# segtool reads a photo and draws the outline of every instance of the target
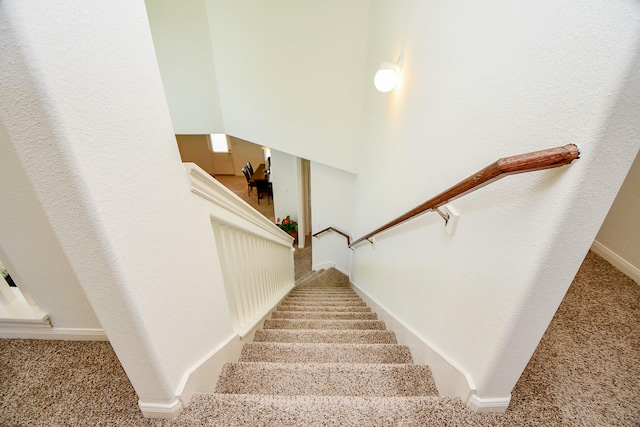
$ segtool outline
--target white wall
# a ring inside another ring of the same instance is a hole
[[[175,133],[198,134],[224,133],[224,129],[216,78],[216,72],[208,25],[206,0],[193,0],[182,2],[171,0],[145,0],[149,22],[151,27],[157,60],[161,70],[161,75]]]
[[[637,156],[596,238],[595,250],[640,284],[640,156]]]
[[[453,237],[444,232],[442,220],[433,213],[379,236],[375,247],[365,244],[354,251],[352,281],[473,378],[479,391],[472,404],[499,407],[509,401],[509,395],[571,282],[639,148],[638,83],[637,55],[640,30],[640,9],[634,1],[582,5],[551,2],[432,3],[415,0],[395,1],[373,1],[367,68],[371,80],[379,64],[405,54],[402,85],[391,94],[378,93],[368,84],[365,98],[364,139],[367,145],[356,185],[353,230],[355,238],[405,212],[500,157],[572,143],[580,145],[582,158],[567,168],[509,177],[453,203],[461,215],[457,233]]]
[[[274,213],[276,220],[286,218],[287,214],[293,219],[297,221],[299,218],[299,195],[298,160],[295,156],[271,149],[271,161],[272,167],[271,172],[272,186],[273,184]]]
[[[13,150],[31,186],[20,175],[12,183],[40,204],[42,212],[33,218],[40,230],[45,216],[60,247],[56,249],[49,238],[34,243],[52,246],[56,257],[62,252],[108,337],[145,409],[173,414],[181,407],[175,396],[181,380],[207,354],[234,335],[221,282],[209,218],[196,209],[180,159],[154,53],[143,2],[120,1],[105,4],[64,1],[48,4],[5,0],[0,5],[0,45],[5,61],[1,61],[0,98],[1,148]],[[29,255],[34,266],[40,265],[47,248]],[[21,230],[3,230],[12,242],[19,240]],[[11,247],[8,254],[16,264],[26,262]]]
[[[339,170],[316,162],[311,162],[311,195],[312,219],[312,235],[328,227],[333,227],[353,237],[353,227],[352,223],[355,195],[355,185],[357,176],[351,173]],[[313,239],[312,246],[313,269],[327,268],[331,264],[344,273],[349,274],[351,258],[351,252],[344,237],[336,233],[326,233]]]
[[[15,149],[10,143],[8,130],[0,119],[0,193],[3,201],[0,205],[0,257],[18,286],[28,291],[43,311],[49,313],[51,323],[54,328],[72,329],[74,333],[79,334],[88,329],[102,329],[67,259],[43,210]],[[4,110],[11,103],[2,101],[0,117],[6,116]],[[0,99],[5,100],[6,91],[0,89]],[[4,67],[0,68],[5,76]]]
[[[366,37],[370,2],[365,0],[316,0],[301,2],[290,0],[261,1],[257,0],[230,1],[226,0],[207,0],[211,33],[226,133],[251,141],[256,141],[281,151],[351,171],[356,171],[359,149],[364,85],[363,74],[367,48]]]

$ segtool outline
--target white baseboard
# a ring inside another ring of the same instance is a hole
[[[335,267],[335,263],[331,262],[325,262],[323,263],[317,264],[313,264],[312,269],[312,270],[317,271],[322,270],[326,270]]]
[[[21,325],[19,326],[5,325],[0,327],[0,338],[17,339],[63,340],[82,341],[109,341],[103,329],[77,328],[60,328],[42,325]]]
[[[312,266],[312,270],[316,271],[323,270],[327,270],[331,268],[334,268],[340,272],[348,276],[349,276],[349,272],[345,271],[334,263],[332,262],[323,262],[325,263],[315,264]]]
[[[242,337],[236,334],[230,337],[195,364],[184,374],[178,388],[176,395],[180,400],[184,407],[188,406],[194,393],[213,393],[224,364],[237,361],[239,359],[243,345],[248,342],[252,342],[256,331],[262,329],[264,322],[260,322],[255,327]]]
[[[177,398],[174,401],[166,403],[155,403],[138,401],[138,405],[144,417],[149,418],[172,419],[178,417],[183,408],[182,403]]]
[[[181,401],[183,407],[187,407],[194,393],[213,393],[224,364],[237,361],[240,356],[242,348],[245,343],[252,342],[256,331],[262,329],[265,319],[269,317],[272,311],[286,296],[293,287],[292,285],[274,304],[272,308],[248,330],[232,335],[197,362],[190,369],[186,371],[181,380],[176,393],[176,397]]]
[[[591,246],[591,250],[606,260],[619,270],[636,282],[636,283],[640,285],[640,268],[636,267],[600,242],[599,243],[596,239]]]
[[[505,412],[510,402],[511,396],[510,394],[508,397],[488,398],[484,398],[477,395],[472,395],[467,403],[467,407],[471,410],[475,412],[481,413],[492,412]]]
[[[184,407],[188,406],[194,393],[213,393],[223,366],[226,363],[239,360],[242,345],[246,342],[250,342],[252,340],[242,339],[237,335],[233,335],[224,342],[214,349],[193,366],[184,374],[177,391],[176,394]]]
[[[414,361],[418,364],[423,364],[429,366],[441,396],[453,396],[461,398],[466,403],[475,394],[476,388],[471,376],[443,353],[410,328],[390,314],[386,308],[376,301],[354,283],[352,282],[355,290],[364,301],[377,313],[379,318],[384,321],[390,331],[395,332],[399,343],[410,348]]]

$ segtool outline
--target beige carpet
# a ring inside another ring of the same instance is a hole
[[[17,340],[0,340],[0,426],[70,426],[83,425],[146,426],[252,425],[248,417],[257,416],[260,421],[254,425],[374,425],[485,426],[640,426],[640,287],[595,254],[589,253],[558,312],[512,394],[512,402],[506,413],[478,415],[468,412],[456,399],[433,399],[429,396],[351,396],[347,398],[326,394],[319,383],[313,386],[319,395],[305,396],[273,395],[267,401],[260,394],[245,394],[243,401],[230,393],[221,393],[222,397],[199,396],[177,421],[144,420],[137,407],[137,398],[108,343]],[[341,343],[365,343],[392,344],[394,337],[383,330],[345,330],[332,334],[330,341]],[[257,343],[297,340],[288,329],[265,330],[255,338]],[[239,410],[244,415],[225,424],[210,415],[216,410],[228,412]],[[326,342],[326,330],[307,329],[303,334],[310,343]],[[262,378],[258,385],[273,392],[297,385],[271,385]],[[289,370],[294,377],[304,377],[306,369],[291,363]],[[403,419],[392,418],[398,407],[404,408],[407,417]],[[313,362],[326,364],[326,373],[331,376],[333,362]],[[287,312],[291,313],[302,304],[288,304]],[[357,378],[357,368],[352,368],[346,377]],[[314,304],[315,311],[326,312],[322,305]],[[356,319],[341,322],[376,322]],[[315,421],[307,422],[305,417],[314,415]],[[297,319],[274,319],[280,323]],[[283,418],[274,419],[274,414],[285,414]],[[280,362],[238,362],[247,364]],[[316,322],[331,321],[316,318]]]

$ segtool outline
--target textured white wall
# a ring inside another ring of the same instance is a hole
[[[500,157],[577,142],[583,158],[567,168],[509,177],[453,203],[461,215],[456,236],[447,235],[440,218],[432,213],[378,237],[376,246],[364,245],[355,251],[351,279],[417,333],[470,374],[477,384],[479,400],[507,399],[589,247],[638,149],[638,75],[636,54],[640,37],[640,9],[637,2],[562,4],[550,1],[536,2],[433,3],[413,0],[372,2],[367,74],[371,80],[379,64],[404,54],[404,74],[399,89],[384,95],[368,84],[365,99],[364,140],[367,144],[356,186],[353,227],[355,238],[408,210]]]
[[[369,2],[364,0],[338,1],[314,0],[310,1],[278,0],[266,2],[258,0],[229,1],[225,0],[207,0],[217,75],[226,133],[304,158],[317,161],[350,171],[356,170],[359,150],[364,85],[363,74],[367,48],[366,43]]]
[[[175,133],[198,134],[224,133],[224,129],[217,85],[216,72],[210,38],[206,0],[193,0],[182,2],[171,0],[145,0],[159,67]]]
[[[32,189],[22,188],[37,198],[62,250],[110,340],[142,403],[158,404],[169,411],[176,406],[175,393],[184,373],[233,334],[218,268],[210,221],[195,208],[177,149],[155,57],[143,2],[80,3],[68,0],[48,4],[14,1],[0,3],[0,17],[3,69],[1,74],[3,146],[9,141],[28,176]]]
[[[311,180],[312,230],[311,235],[331,226],[349,234],[353,231],[351,222],[353,217],[355,184],[357,176],[351,173],[339,170],[313,161],[311,167]],[[312,240],[313,263],[315,267],[322,267],[327,263],[334,263],[338,269],[348,274],[350,270],[351,251],[347,246],[345,238],[337,233],[326,233]]]
[[[0,259],[4,260],[7,268],[18,285],[29,292],[42,310],[50,314],[51,322],[54,328],[88,329],[101,328],[59,243],[25,171],[17,152],[11,144],[9,135],[2,118],[6,116],[6,108],[12,105],[5,79],[10,76],[5,67],[0,64],[0,75],[5,76],[0,91],[0,191],[2,198],[0,205]],[[8,50],[2,49],[6,54],[5,58],[10,58]]]
[[[636,272],[640,272],[640,156],[638,156],[628,174],[596,238],[597,241],[623,260]],[[637,275],[633,277],[638,281]]]

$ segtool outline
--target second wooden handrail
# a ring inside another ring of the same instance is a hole
[[[578,147],[574,144],[569,144],[564,146],[502,158],[411,210],[369,233],[354,241],[349,247],[352,247],[380,233],[423,213],[433,210],[455,199],[482,187],[505,176],[524,172],[528,172],[552,168],[566,165],[579,158],[580,153]]]
[[[328,227],[312,235],[312,237],[316,237],[328,231],[333,231],[341,235],[347,239],[347,245],[351,247],[350,243],[351,237],[347,234],[333,227]]]

